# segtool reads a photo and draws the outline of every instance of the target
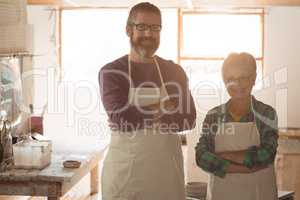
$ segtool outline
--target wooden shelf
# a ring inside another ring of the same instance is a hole
[[[279,131],[279,138],[284,139],[298,139],[299,141],[300,137],[300,128],[280,128]]]
[[[0,58],[3,57],[1,58],[6,57],[15,57],[19,56],[22,57],[29,56],[33,56],[33,55],[27,52],[18,52],[16,53],[0,53]]]
[[[63,5],[63,0],[27,0],[27,3],[30,5],[54,5],[58,6]]]

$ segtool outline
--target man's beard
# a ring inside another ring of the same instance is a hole
[[[159,40],[151,37],[140,37],[135,41],[133,41],[132,37],[130,37],[130,41],[131,45],[138,54],[142,57],[147,58],[151,58],[154,54],[158,48],[159,46]]]

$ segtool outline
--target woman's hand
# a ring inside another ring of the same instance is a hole
[[[268,167],[269,166],[254,165],[253,168],[250,169],[243,164],[247,150],[241,150],[239,151],[233,151],[221,152],[217,153],[218,156],[224,159],[228,160],[232,162],[229,166],[227,170],[227,173],[254,173],[258,171],[262,170]]]
[[[242,165],[232,164],[230,164],[227,169],[226,172],[227,173],[250,173],[250,170],[246,167]]]
[[[268,168],[268,165],[265,165],[261,166],[255,165],[254,167],[250,169],[251,172],[249,173],[253,173],[264,169]]]
[[[243,150],[239,151],[233,151],[221,152],[217,153],[218,156],[224,159],[234,162],[234,163],[243,164],[247,150]]]
[[[261,170],[265,169],[269,166],[260,166],[256,165],[252,168],[250,169],[243,165],[231,164],[230,163],[229,167],[228,167],[226,172],[229,173],[238,173],[247,174],[254,173]]]

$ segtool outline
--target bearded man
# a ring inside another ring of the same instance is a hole
[[[188,130],[195,128],[196,112],[194,102],[189,89],[187,77],[182,68],[173,62],[154,55],[160,44],[160,36],[162,25],[161,12],[154,4],[143,2],[134,6],[130,11],[125,31],[130,39],[130,53],[102,67],[99,73],[99,80],[101,99],[108,116],[111,130],[111,140],[108,152],[104,161],[102,173],[102,200],[185,200],[183,161],[179,131]]]

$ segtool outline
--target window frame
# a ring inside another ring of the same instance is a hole
[[[184,15],[200,15],[215,14],[242,15],[257,15],[260,17],[261,21],[261,53],[261,57],[255,57],[255,60],[261,62],[261,66],[262,78],[264,75],[264,35],[265,27],[264,20],[265,12],[264,8],[237,8],[233,9],[230,9],[222,11],[209,11],[208,9],[198,10],[186,10],[178,9],[178,20],[179,18],[178,25],[178,50],[177,61],[179,65],[183,61],[190,61],[194,60],[205,61],[222,61],[226,58],[222,57],[208,57],[182,56],[181,53],[181,49],[182,51],[184,41],[183,40],[183,19]]]

